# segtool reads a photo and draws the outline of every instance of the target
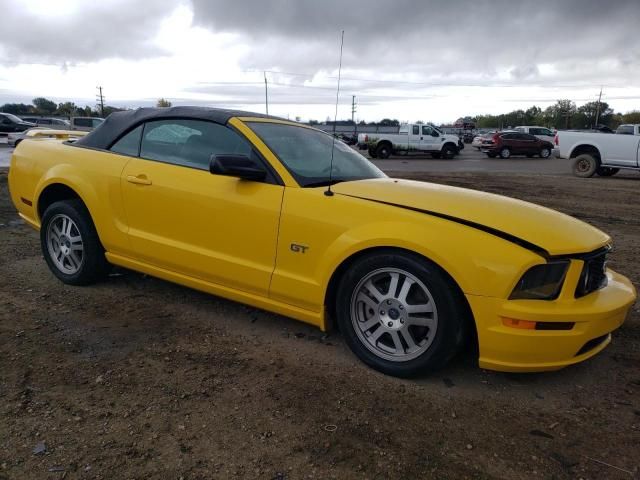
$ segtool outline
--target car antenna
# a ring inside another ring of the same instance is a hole
[[[341,35],[341,41],[339,62],[339,66],[337,86],[336,100],[332,139],[331,157],[330,164],[330,168],[328,188],[325,192],[325,196],[333,196],[333,193],[331,189],[333,166],[334,155],[336,136],[336,128],[338,109],[340,88],[341,70],[343,52],[344,36],[344,30],[342,30]]]

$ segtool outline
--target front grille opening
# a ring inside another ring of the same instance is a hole
[[[575,322],[536,322],[535,330],[570,330],[574,328]]]
[[[575,297],[579,298],[605,287],[607,285],[606,266],[606,259],[607,251],[601,252],[594,256],[584,259],[584,264],[575,293]]]
[[[605,341],[606,341],[610,334],[605,334],[605,335],[592,339],[585,343],[581,349],[577,352],[575,356],[578,356],[588,352],[589,351],[594,349],[600,345]]]

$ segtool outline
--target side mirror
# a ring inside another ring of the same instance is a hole
[[[210,159],[210,173],[220,175],[236,177],[246,180],[255,181],[264,180],[268,173],[265,167],[256,160],[245,155],[227,154],[213,154]]]

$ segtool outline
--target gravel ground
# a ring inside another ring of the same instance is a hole
[[[512,478],[638,479],[640,463],[640,310],[636,307],[607,350],[588,362],[558,372],[522,375],[504,374],[479,370],[472,352],[465,352],[440,373],[413,382],[386,377],[363,366],[347,349],[339,334],[325,335],[301,323],[121,269],[102,284],[83,288],[63,286],[49,273],[40,254],[37,234],[19,222],[7,195],[6,169],[0,171],[0,479],[205,479],[214,478],[315,479]],[[475,174],[402,174],[406,177],[480,189],[533,201],[584,219],[613,235],[616,247],[610,265],[640,283],[640,208],[637,202],[640,179],[637,175],[584,180],[566,176],[531,176]]]

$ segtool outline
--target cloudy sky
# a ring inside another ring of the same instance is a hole
[[[369,121],[389,117],[407,121],[446,122],[465,115],[503,112],[536,104],[544,108],[559,98],[571,98],[579,104],[595,99],[602,85],[603,99],[619,112],[640,108],[640,0],[564,0],[560,1],[478,0],[348,0],[99,0],[0,0],[0,104],[44,96],[59,101],[71,100],[81,105],[95,104],[96,85],[102,85],[108,104],[132,107],[154,104],[158,97],[168,98],[175,104],[196,104],[264,111],[264,76],[268,79],[270,113],[286,117],[324,120],[334,115],[341,29],[345,31],[339,118],[350,118],[352,94],[358,102],[356,118]]]

